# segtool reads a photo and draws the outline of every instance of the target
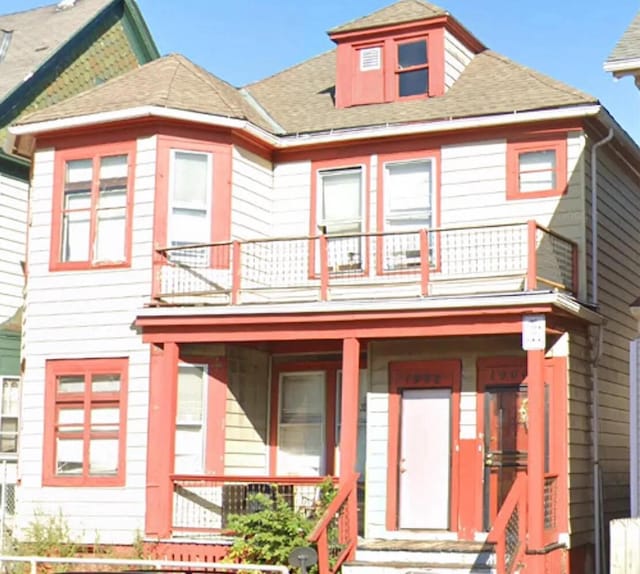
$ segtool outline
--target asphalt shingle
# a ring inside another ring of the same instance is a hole
[[[610,63],[636,59],[640,58],[640,11],[633,20],[615,47],[606,62]]]

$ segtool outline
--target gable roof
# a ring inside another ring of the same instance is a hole
[[[78,0],[72,8],[58,9],[56,4],[21,12],[0,16],[0,30],[12,32],[10,43],[5,56],[0,63],[0,102],[18,87],[59,50],[73,36],[89,23],[102,11],[115,1],[113,0]]]
[[[446,10],[428,2],[421,0],[399,0],[393,4],[389,5],[366,16],[360,17],[344,24],[333,28],[329,32],[330,35],[344,32],[348,32],[383,26],[398,24],[427,19],[448,14]]]
[[[609,56],[605,64],[605,69],[613,71],[616,63],[620,64],[632,60],[640,60],[640,11],[635,17],[621,38],[618,42]]]
[[[247,120],[267,130],[272,130],[273,126],[249,102],[239,90],[193,63],[182,55],[171,54],[142,66],[95,88],[40,111],[25,116],[18,124],[33,123],[139,107],[150,106],[187,111]]]

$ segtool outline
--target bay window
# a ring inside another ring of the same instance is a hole
[[[47,361],[46,409],[45,414],[44,483],[51,485],[101,485],[112,486],[124,484],[127,373],[128,359],[89,359],[87,360]]]

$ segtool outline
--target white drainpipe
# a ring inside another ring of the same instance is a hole
[[[601,534],[602,524],[602,510],[600,502],[600,492],[599,433],[599,391],[598,364],[602,351],[602,339],[603,335],[602,326],[597,326],[597,332],[592,340],[595,347],[591,357],[591,371],[593,395],[592,425],[593,437],[593,484],[594,518],[595,564],[595,574],[602,574],[602,538]],[[597,189],[598,185],[597,152],[600,147],[610,142],[614,136],[614,132],[611,127],[607,136],[591,146],[591,244],[592,248],[591,259],[591,278],[592,284],[591,303],[596,309],[598,305],[598,218]]]

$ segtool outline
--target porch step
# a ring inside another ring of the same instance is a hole
[[[343,574],[410,574],[414,573],[445,574],[495,574],[495,557],[493,545],[481,542],[452,541],[388,540],[366,540],[360,542],[356,551],[355,560],[343,565]]]

